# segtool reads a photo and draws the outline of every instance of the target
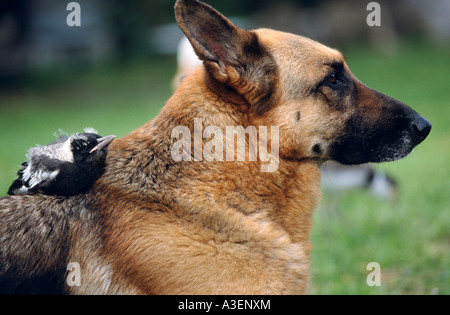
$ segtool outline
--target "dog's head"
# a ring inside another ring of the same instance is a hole
[[[326,160],[331,159],[346,164],[392,161],[405,157],[428,136],[432,126],[428,121],[406,105],[398,101],[365,86],[353,75],[341,53],[304,37],[267,29],[248,31],[239,28],[210,6],[195,0],[178,0],[175,7],[178,23],[190,41],[197,55],[204,63],[206,84],[215,91],[244,102],[246,114],[250,125],[261,126],[280,126],[279,153],[282,158],[296,160],[309,159]]]

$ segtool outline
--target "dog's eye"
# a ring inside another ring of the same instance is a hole
[[[315,91],[318,91],[319,88],[324,86],[333,89],[337,89],[341,87],[344,82],[345,84],[345,76],[341,73],[338,71],[334,71],[334,72],[330,74],[324,79],[315,87]]]
[[[335,75],[334,73],[332,74],[331,75],[327,77],[327,82],[333,84],[335,84],[337,81],[336,73]]]

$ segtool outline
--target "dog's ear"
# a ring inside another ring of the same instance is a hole
[[[245,31],[240,29],[220,13],[207,4],[194,0],[177,0],[175,7],[176,17],[180,27],[191,43],[196,53],[201,60],[213,62],[217,63],[221,68],[238,63],[238,57],[236,54],[241,48],[242,43],[250,39],[250,35]]]
[[[268,102],[274,90],[277,79],[277,68],[274,61],[260,44],[256,33],[241,29],[235,25],[228,19],[210,6],[196,0],[177,0],[175,7],[177,22],[191,43],[198,57],[203,61],[208,72],[218,81],[231,87],[239,93],[260,113],[264,112],[268,106]]]

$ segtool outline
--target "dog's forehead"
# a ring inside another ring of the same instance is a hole
[[[336,64],[346,65],[345,59],[339,51],[335,50],[308,38],[288,33],[281,32],[268,29],[260,29],[255,31],[261,44],[271,54],[279,68],[279,77],[280,83],[283,87],[283,97],[288,97],[297,98],[315,86],[326,76],[330,74]]]
[[[271,54],[280,61],[290,61],[291,63],[296,62],[300,66],[306,66],[308,65],[316,67],[322,65],[326,68],[327,65],[338,63],[345,63],[345,60],[342,54],[337,50],[328,47],[311,39],[297,35],[268,29],[259,29],[255,31],[258,35],[260,41]]]

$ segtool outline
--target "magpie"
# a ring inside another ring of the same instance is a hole
[[[40,194],[64,196],[71,196],[80,194],[86,192],[100,176],[104,172],[105,161],[110,143],[116,138],[112,135],[102,138],[93,128],[86,128],[84,133],[77,133],[71,136],[63,135],[50,144],[45,146],[39,146],[31,148],[26,155],[27,161],[21,164],[21,169],[17,172],[18,177],[12,184],[8,191],[8,195],[27,195]]]

